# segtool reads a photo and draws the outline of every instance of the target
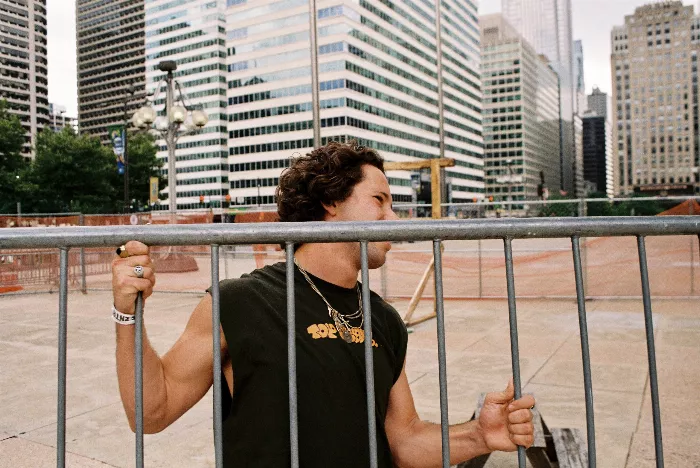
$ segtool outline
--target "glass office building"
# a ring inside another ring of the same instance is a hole
[[[560,185],[559,161],[560,147],[558,87],[558,77],[546,58],[536,53],[535,49],[499,14],[481,16],[482,42],[482,80],[484,92],[484,125],[486,182],[486,194],[496,201],[517,200],[539,200],[538,187],[541,183],[551,192],[558,190]],[[515,205],[515,209],[522,209],[524,205]]]
[[[357,0],[317,0],[318,56],[322,144],[332,140],[357,140],[360,145],[375,148],[388,160],[407,161],[440,157],[439,138],[436,21],[434,1],[388,2]],[[226,12],[228,144],[229,180],[232,203],[245,204],[271,203],[280,173],[289,163],[290,157],[310,151],[313,145],[309,11],[308,0],[262,1],[228,0]],[[444,95],[445,156],[456,159],[456,167],[445,170],[452,201],[470,201],[484,196],[483,164],[482,103],[479,30],[476,4],[468,0],[443,0],[442,5],[442,60]],[[392,170],[388,175],[395,201],[409,202],[415,199],[410,172]]]
[[[502,0],[502,11],[505,18],[535,49],[538,53],[546,56],[559,77],[560,95],[561,130],[563,143],[560,157],[562,190],[574,195],[576,187],[576,163],[582,164],[582,147],[580,140],[581,124],[574,119],[576,98],[573,65],[574,67],[571,4],[571,0]]]
[[[145,7],[145,72],[147,93],[155,93],[154,108],[162,113],[166,99],[164,75],[157,67],[160,62],[166,60],[175,61],[178,67],[174,74],[181,87],[176,89],[176,94],[182,93],[188,105],[206,112],[209,118],[208,124],[192,135],[179,137],[176,150],[177,210],[220,206],[228,193],[227,113],[226,24],[225,10],[227,2],[220,0],[147,0]],[[167,161],[168,154],[164,141],[159,141],[158,157],[166,163],[162,171],[162,177],[168,179]],[[169,199],[160,202],[160,209],[169,208]],[[170,186],[164,191],[169,194]]]

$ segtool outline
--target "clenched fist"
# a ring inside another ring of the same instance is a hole
[[[112,263],[112,280],[114,307],[123,314],[135,314],[135,302],[139,291],[143,292],[143,299],[147,298],[152,294],[156,279],[155,274],[149,253],[149,246],[137,241],[131,241],[125,244],[127,257],[116,256]],[[144,274],[139,279],[135,266],[141,266]]]

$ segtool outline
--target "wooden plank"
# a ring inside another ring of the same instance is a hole
[[[423,294],[425,288],[432,272],[434,268],[434,257],[430,262],[425,271],[409,303],[407,312],[404,317],[404,321],[408,326],[412,325],[411,318]]]
[[[439,167],[451,167],[455,166],[455,160],[452,158],[438,158],[436,159],[428,159],[420,161],[412,161],[390,162],[388,161],[384,163],[384,167],[385,171],[402,170],[415,170],[431,168],[432,161],[438,161]]]
[[[584,468],[588,466],[588,457],[586,444],[583,438],[582,433],[579,429],[571,428],[552,428],[552,434],[553,440],[559,464],[559,468]]]
[[[438,158],[431,160],[431,185],[432,219],[440,219],[442,214],[441,202],[442,190],[442,181],[440,167]]]

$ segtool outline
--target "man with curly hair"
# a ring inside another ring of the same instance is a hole
[[[363,314],[358,277],[360,258],[359,243],[312,243],[295,246],[296,330],[300,466],[307,468],[353,468],[369,466],[368,427],[366,415]],[[285,263],[276,263],[236,279],[221,281],[221,334],[224,464],[228,467],[284,467],[290,464]],[[379,221],[396,219],[382,158],[372,149],[332,142],[292,161],[291,167],[282,173],[276,195],[281,222],[328,221]],[[371,293],[378,455],[379,467],[432,467],[441,465],[441,426],[419,420],[405,371],[408,332],[398,313],[377,295]],[[212,299],[208,293],[195,309],[181,337],[162,358],[151,348],[144,330],[144,429],[148,434],[164,430],[202,398],[213,384]],[[478,420],[450,426],[451,465],[497,450],[512,451],[519,445],[527,447],[533,443],[532,407],[535,401],[530,395],[515,401],[511,383],[503,392],[488,393]],[[139,290],[147,298],[152,292],[155,276],[146,245],[133,241],[126,244],[126,254],[113,260],[114,309],[128,322]],[[122,400],[130,425],[134,429],[134,327],[116,324],[118,379]],[[391,243],[375,242],[368,246],[369,268],[377,268],[384,264]],[[138,276],[133,271],[137,265],[143,266]]]

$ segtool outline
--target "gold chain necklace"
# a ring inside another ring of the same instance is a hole
[[[342,314],[332,307],[328,301],[318,289],[311,279],[308,274],[299,264],[295,256],[293,261],[311,287],[321,298],[327,306],[329,315],[334,322],[336,329],[344,341],[348,343],[352,343],[352,336],[351,331],[354,327],[348,321],[354,319],[361,318],[360,328],[362,328],[364,321],[364,317],[360,290],[358,284],[356,288],[358,295],[358,301],[359,307],[357,311],[351,314],[345,315]]]

